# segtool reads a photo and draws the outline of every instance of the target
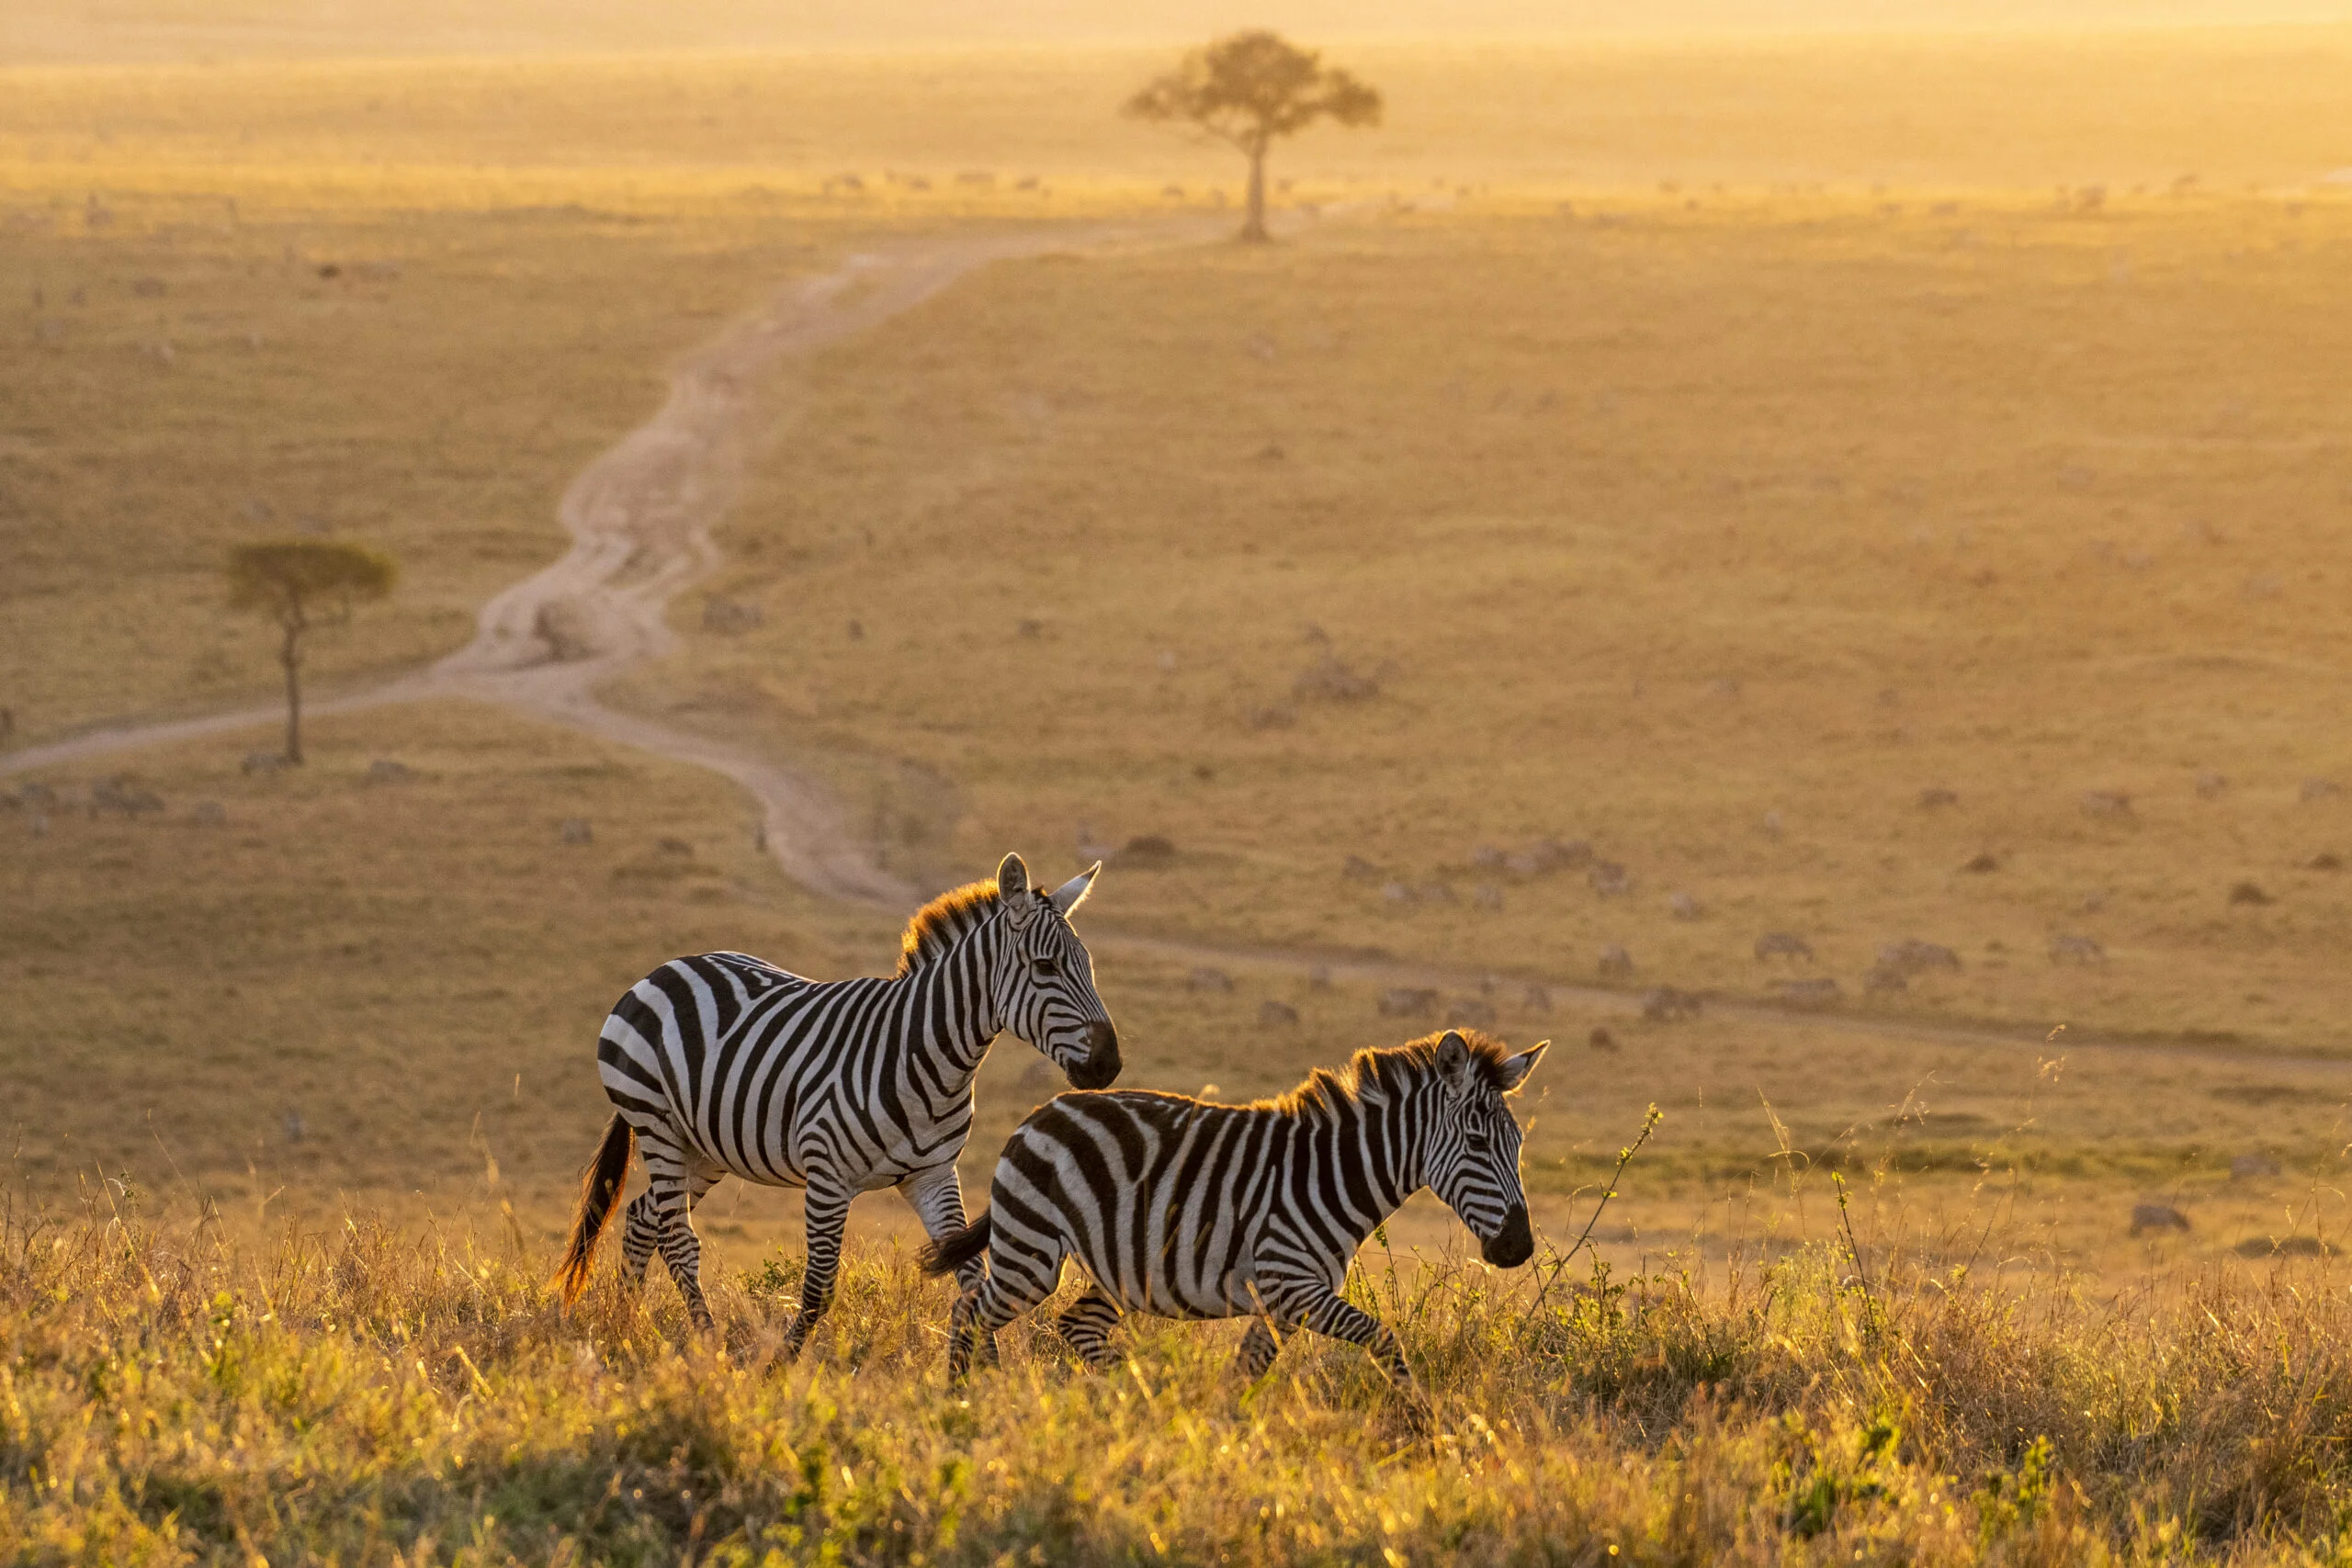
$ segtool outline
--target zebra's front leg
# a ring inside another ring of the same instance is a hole
[[[966,1218],[958,1175],[953,1163],[913,1173],[900,1182],[899,1190],[917,1213],[928,1235],[936,1242],[964,1228]],[[976,1292],[988,1273],[985,1252],[957,1269],[956,1276],[960,1297]],[[999,1350],[993,1333],[982,1334],[978,1348],[982,1365],[992,1367],[999,1364]]]
[[[1241,1342],[1236,1359],[1236,1365],[1245,1382],[1254,1383],[1271,1370],[1280,1351],[1282,1342],[1270,1318],[1260,1316],[1253,1319]]]
[[[807,1257],[799,1307],[786,1331],[785,1351],[786,1359],[797,1359],[812,1330],[832,1304],[847,1215],[854,1193],[812,1176],[805,1198],[804,1212]]]
[[[1284,1316],[1320,1335],[1359,1345],[1371,1354],[1405,1402],[1409,1424],[1418,1431],[1427,1427],[1428,1409],[1393,1331],[1384,1322],[1350,1303],[1320,1281],[1284,1293],[1280,1309]]]

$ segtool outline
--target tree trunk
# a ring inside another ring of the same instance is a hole
[[[285,759],[288,764],[300,764],[303,761],[300,733],[300,704],[299,671],[300,660],[299,639],[303,627],[298,623],[290,622],[285,627],[280,658],[285,675],[288,712]]]
[[[1239,237],[1244,243],[1266,243],[1271,239],[1265,225],[1264,198],[1264,163],[1266,144],[1261,139],[1250,148],[1250,170],[1247,198],[1248,208],[1246,222]]]

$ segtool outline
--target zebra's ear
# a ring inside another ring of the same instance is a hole
[[[1503,1093],[1514,1093],[1521,1087],[1549,1046],[1550,1042],[1545,1040],[1525,1051],[1509,1058],[1501,1065],[1499,1076]]]
[[[1051,900],[1057,911],[1067,918],[1087,897],[1095,878],[1101,870],[1102,863],[1098,861],[1088,869],[1063,885],[1051,895]]]
[[[1025,864],[1016,852],[1006,855],[1001,863],[996,879],[1001,898],[1010,901],[1016,901],[1031,888]]]
[[[1465,1097],[1470,1088],[1472,1058],[1467,1045],[1458,1032],[1448,1030],[1440,1042],[1436,1060],[1440,1078],[1449,1092],[1456,1098]]]

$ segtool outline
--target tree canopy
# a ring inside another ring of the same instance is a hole
[[[354,544],[330,541],[296,540],[244,544],[232,549],[228,569],[231,607],[269,615],[283,624],[307,622],[311,608],[323,603],[345,606],[356,602],[381,598],[390,592],[398,572],[394,562],[385,555]]]
[[[1126,102],[1125,113],[1152,122],[1187,124],[1243,152],[1250,160],[1250,216],[1244,237],[1263,240],[1263,159],[1270,145],[1325,118],[1348,127],[1378,125],[1384,107],[1379,93],[1344,70],[1322,65],[1318,51],[1301,49],[1270,30],[1255,29],[1230,34],[1188,54],[1176,70],[1152,80]]]

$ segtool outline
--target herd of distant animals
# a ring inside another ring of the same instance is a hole
[[[1314,1073],[1288,1096],[1242,1106],[1110,1086],[1122,1069],[1119,1040],[1069,918],[1091,888],[1100,863],[1050,893],[1032,887],[1022,858],[1007,854],[995,877],[938,897],[910,920],[896,975],[819,983],[740,953],[715,953],[665,963],[623,996],[600,1031],[598,1070],[616,1110],[590,1168],[558,1281],[567,1308],[585,1287],[598,1244],[618,1206],[633,1149],[643,1157],[649,1185],[627,1208],[622,1245],[623,1279],[635,1287],[658,1250],[698,1327],[710,1327],[692,1210],[723,1177],[806,1190],[807,1266],[786,1349],[796,1356],[833,1301],[847,1210],[855,1193],[897,1187],[932,1237],[922,1265],[960,1283],[949,1334],[951,1375],[996,1359],[994,1333],[1051,1296],[1073,1258],[1090,1283],[1056,1325],[1089,1366],[1114,1361],[1113,1331],[1126,1312],[1191,1319],[1252,1317],[1238,1359],[1251,1380],[1269,1370],[1285,1334],[1303,1328],[1364,1347],[1407,1394],[1413,1380],[1389,1328],[1340,1296],[1350,1261],[1363,1242],[1414,1192],[1430,1187],[1477,1237],[1487,1263],[1515,1268],[1534,1251],[1519,1164],[1521,1133],[1504,1099],[1523,1086],[1549,1042],[1514,1055],[1477,1032],[1451,1030]],[[971,1129],[974,1077],[996,1035],[1008,1031],[1040,1050],[1075,1086],[1029,1114],[999,1157],[988,1211],[967,1224],[956,1164]]]

